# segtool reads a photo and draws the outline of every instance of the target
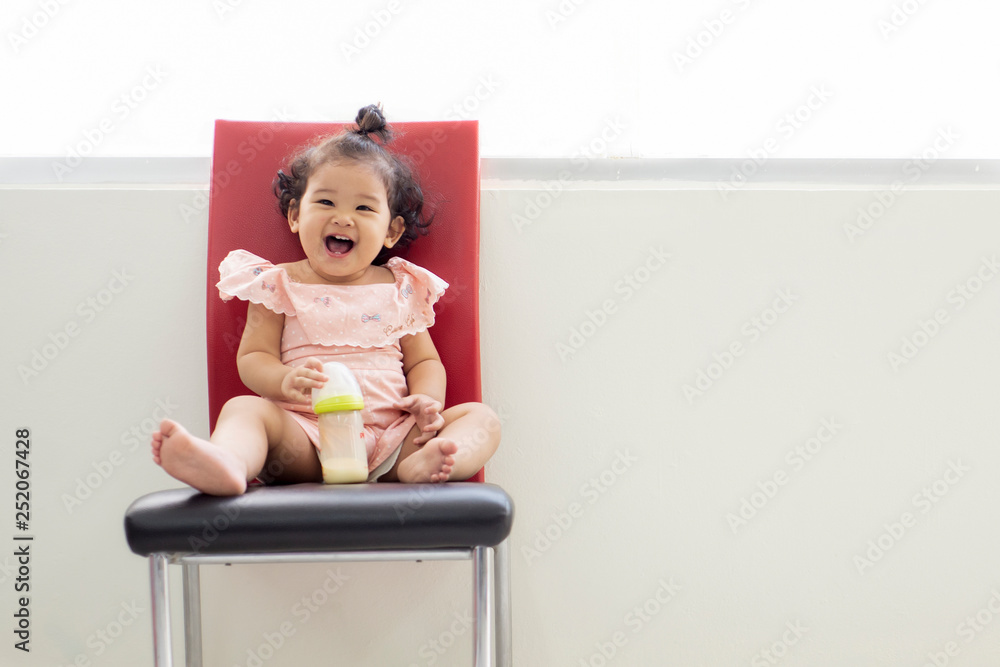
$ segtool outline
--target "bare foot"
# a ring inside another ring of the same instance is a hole
[[[210,442],[193,436],[173,420],[165,419],[160,423],[160,430],[152,435],[152,459],[170,475],[204,493],[221,496],[238,495],[243,493],[247,487],[246,464],[226,450]]]
[[[400,482],[407,483],[414,483],[429,482],[436,483],[445,482],[449,479],[454,463],[454,455],[458,449],[455,442],[444,438],[436,437],[430,440],[419,449],[399,463],[397,470],[397,475]]]

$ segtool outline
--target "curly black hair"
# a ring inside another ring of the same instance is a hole
[[[290,209],[297,207],[306,189],[309,178],[319,167],[327,163],[349,161],[361,163],[373,169],[386,187],[390,218],[401,216],[404,220],[403,234],[392,249],[383,248],[373,263],[380,265],[411,243],[420,235],[426,235],[434,215],[425,216],[424,207],[425,199],[412,166],[407,158],[390,152],[386,147],[393,139],[394,134],[386,120],[379,105],[369,105],[360,109],[355,120],[356,127],[344,129],[340,134],[322,137],[297,152],[288,163],[289,174],[280,169],[272,185],[282,214],[287,217]]]

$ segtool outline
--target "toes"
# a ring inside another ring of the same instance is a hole
[[[160,431],[161,437],[169,438],[179,427],[176,423],[168,419],[162,419],[160,426]]]

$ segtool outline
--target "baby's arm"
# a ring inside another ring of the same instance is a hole
[[[423,433],[414,440],[414,444],[422,444],[431,439],[444,424],[444,420],[440,413],[445,399],[446,383],[446,372],[427,330],[419,333],[405,336],[399,340],[403,358],[403,371],[406,377],[409,396],[396,403],[396,407],[411,412],[416,417],[417,423]]]
[[[290,367],[280,362],[280,344],[285,315],[278,314],[259,304],[248,303],[247,325],[244,331],[237,354],[237,365],[241,379],[247,387],[262,397],[291,402],[309,402],[308,390],[321,387],[328,378],[322,373],[322,365],[317,359],[310,359],[302,367]]]

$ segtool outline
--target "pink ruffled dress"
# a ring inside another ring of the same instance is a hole
[[[346,286],[307,284],[292,281],[285,270],[247,251],[234,249],[221,263],[218,289],[223,300],[236,298],[259,304],[285,317],[280,349],[282,363],[292,366],[303,365],[307,358],[315,357],[322,362],[339,361],[351,369],[360,384],[365,404],[362,414],[365,426],[370,476],[371,481],[391,468],[405,437],[416,421],[410,413],[392,407],[393,403],[408,395],[399,341],[402,336],[427,330],[434,322],[434,305],[449,285],[432,273],[401,258],[391,258],[386,265],[395,277],[394,283]],[[315,446],[319,447],[318,421],[310,405],[275,401],[295,418]]]

